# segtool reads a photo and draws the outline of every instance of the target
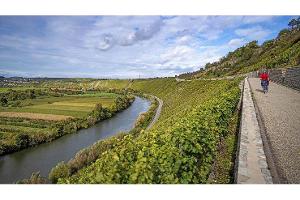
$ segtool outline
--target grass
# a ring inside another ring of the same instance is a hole
[[[26,99],[22,101],[22,104],[26,106],[22,107],[0,107],[0,112],[20,112],[33,113],[48,114],[69,116],[79,118],[85,117],[88,113],[92,111],[96,103],[101,103],[103,107],[113,107],[115,98],[119,95],[108,93],[88,93],[90,94],[78,95],[71,95],[60,97],[51,97],[32,99]]]
[[[34,89],[38,89],[35,87],[0,87],[0,93],[5,92],[6,92],[11,89],[16,90],[21,90]]]

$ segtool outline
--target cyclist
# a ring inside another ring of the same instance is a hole
[[[269,78],[269,76],[266,70],[262,70],[264,71],[260,74],[261,85],[263,89],[263,92],[266,93],[268,92]]]

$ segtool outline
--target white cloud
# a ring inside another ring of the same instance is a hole
[[[176,39],[176,42],[179,44],[186,44],[192,40],[192,37],[189,35],[183,35],[185,36],[181,36]]]
[[[8,34],[0,30],[0,71],[17,71],[35,74],[35,73],[49,75],[69,76],[73,74],[77,76],[105,77],[127,77],[141,75],[145,77],[172,75],[197,69],[209,62],[215,61],[232,49],[240,46],[252,39],[263,39],[268,37],[269,31],[265,29],[264,23],[274,19],[273,17],[251,16],[183,16],[162,17],[158,16],[90,16],[86,17],[37,17],[38,24],[29,18],[17,17],[13,24],[5,17],[0,17],[1,26],[8,30]]]
[[[161,62],[165,64],[167,63],[170,64],[179,64],[183,62],[184,61],[190,61],[190,60],[195,54],[195,50],[187,46],[177,46],[174,48],[170,48],[172,49],[167,50],[167,52],[161,55]]]
[[[231,48],[236,48],[241,46],[245,44],[246,43],[245,39],[241,38],[233,38],[235,39],[231,39],[228,43],[228,46]]]
[[[163,25],[162,20],[158,17],[120,17],[116,16],[114,17],[103,17],[95,22],[93,27],[85,35],[86,45],[90,47],[90,43],[98,42],[96,40],[103,40],[99,42],[104,46],[109,48],[104,48],[105,51],[110,48],[116,44],[122,46],[129,46],[133,45],[138,42],[151,39],[154,35],[158,33]],[[110,36],[109,40],[103,39],[102,35],[108,35]]]
[[[95,47],[98,49],[105,51],[111,48],[114,44],[114,39],[112,35],[110,34],[104,34],[100,39],[99,37],[99,42],[95,44],[97,45]]]
[[[238,36],[245,37],[251,40],[261,40],[266,38],[271,32],[267,29],[265,29],[260,26],[255,26],[253,27],[240,29],[236,29],[235,32]]]
[[[268,22],[273,21],[271,20],[275,17],[273,16],[246,16],[244,17],[243,18],[243,22],[246,24],[251,24],[255,23]]]

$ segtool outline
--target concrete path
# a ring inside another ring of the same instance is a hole
[[[155,115],[153,119],[146,129],[147,130],[151,128],[156,122],[159,118],[163,104],[163,101],[157,97],[156,96],[152,96],[158,101],[159,104],[156,110],[156,111]]]
[[[252,100],[250,87],[247,79],[246,78],[244,84],[242,111],[240,133],[240,141],[238,153],[238,157],[236,179],[236,183],[241,184],[260,184],[273,183],[270,172],[266,161],[266,157],[264,152],[260,130],[253,102]]]
[[[266,137],[269,143],[271,151],[271,155],[267,155],[267,157],[271,156],[274,161],[276,169],[278,173],[280,183],[300,183],[300,92],[271,82],[269,88],[269,93],[265,94],[262,91],[259,79],[255,78],[249,78],[250,85],[253,93],[254,99],[258,108],[265,130]]]

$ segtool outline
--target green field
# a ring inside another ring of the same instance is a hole
[[[22,90],[33,89],[37,89],[33,87],[11,87],[13,88],[7,87],[0,87],[0,93],[9,91],[10,89],[17,90]]]
[[[28,99],[22,100],[22,105],[26,105],[21,107],[0,107],[0,112],[18,112],[37,113],[63,115],[79,118],[85,117],[89,112],[91,112],[97,103],[101,103],[103,107],[107,107],[108,108],[114,105],[114,100],[118,95],[110,93],[93,93],[95,94],[73,95],[68,95],[61,97],[45,97],[34,99]]]
[[[82,128],[86,128],[93,125],[98,121],[111,117],[116,112],[129,106],[131,101],[127,96],[112,93],[98,92],[88,92],[80,95],[65,95],[60,97],[50,96],[51,93],[31,99],[27,98],[25,99],[9,100],[9,104],[0,107],[0,155],[6,153],[15,151],[44,142],[53,140],[65,134],[73,133]],[[17,106],[12,106],[15,100],[21,102]],[[7,93],[3,96],[8,95],[10,94]]]
[[[93,89],[120,89],[125,88],[130,85],[131,81],[127,80],[105,80],[85,79],[75,79],[73,80],[62,80],[50,81],[46,81],[40,85],[43,87],[47,88],[49,87],[53,88],[57,88],[76,89],[82,89],[86,90]]]

